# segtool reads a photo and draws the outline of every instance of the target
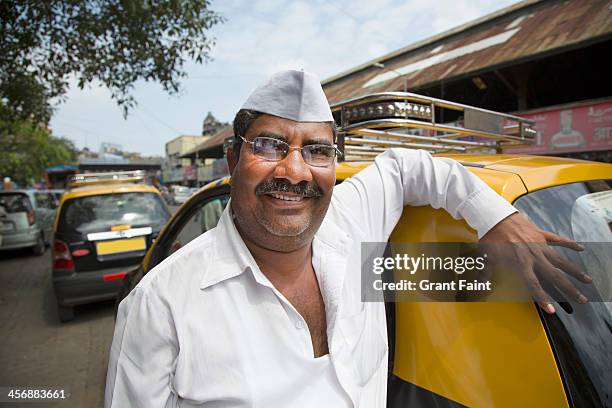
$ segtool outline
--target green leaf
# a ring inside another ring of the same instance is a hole
[[[205,35],[206,30],[226,20],[210,9],[210,1],[99,0],[34,2],[23,0],[0,1],[0,15],[4,16],[0,29],[0,96],[13,116],[46,124],[53,113],[50,101],[54,98],[61,98],[68,90],[67,77],[76,76],[80,87],[97,80],[107,87],[126,116],[134,105],[134,100],[129,95],[135,82],[141,79],[160,82],[169,93],[176,93],[181,88],[178,80],[185,75],[183,56],[189,56],[199,64],[211,60],[209,53],[215,41]]]

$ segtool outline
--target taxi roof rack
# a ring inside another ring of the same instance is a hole
[[[145,170],[135,170],[133,171],[105,172],[103,173],[84,173],[71,176],[68,181],[68,187],[72,188],[93,185],[104,184],[135,183],[144,182],[145,178]]]
[[[338,147],[342,154],[341,161],[356,161],[371,160],[386,149],[393,147],[403,147],[428,150],[433,153],[500,153],[509,148],[524,147],[533,143],[535,138],[534,121],[520,117],[426,96],[405,92],[385,92],[358,97],[332,105],[331,109],[335,119],[339,124]],[[449,116],[460,117],[455,122],[443,123],[437,118],[442,118],[446,111],[452,111]]]

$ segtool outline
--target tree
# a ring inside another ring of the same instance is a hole
[[[30,120],[15,118],[5,119],[7,107],[0,105],[0,143],[2,150],[0,157],[0,176],[10,178],[23,186],[30,185],[32,181],[40,181],[47,167],[63,164],[69,165],[76,164],[77,152],[73,142],[67,139],[53,136],[49,130],[37,124],[33,124]]]
[[[188,58],[200,63],[210,61],[209,52],[215,41],[207,36],[207,30],[225,19],[211,10],[209,0],[47,0],[0,0],[0,99],[9,110],[5,114],[46,124],[52,113],[51,101],[66,94],[71,76],[75,78],[80,89],[95,80],[108,87],[113,98],[126,114],[136,104],[131,92],[137,80],[158,81],[166,92],[173,94],[180,92],[180,79],[186,76],[183,67]]]

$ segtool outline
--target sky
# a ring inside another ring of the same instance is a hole
[[[124,151],[163,156],[167,142],[180,135],[201,135],[202,121],[209,111],[221,121],[230,122],[252,90],[274,72],[285,69],[303,69],[317,75],[323,80],[353,67],[513,4],[516,0],[334,0],[289,1],[275,0],[213,0],[211,8],[224,16],[227,22],[213,28],[210,33],[217,41],[210,54],[212,61],[202,65],[189,62],[185,66],[188,78],[181,80],[182,90],[179,95],[170,96],[156,83],[137,81],[133,94],[138,104],[126,119],[106,88],[94,83],[81,90],[73,83],[64,102],[58,105],[50,126],[54,135],[69,138],[80,149],[86,147],[97,152],[102,141],[121,145]]]

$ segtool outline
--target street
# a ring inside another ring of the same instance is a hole
[[[113,301],[76,307],[76,320],[63,324],[59,322],[51,280],[51,252],[49,247],[44,255],[36,257],[27,250],[0,253],[0,329],[2,334],[0,357],[0,387],[23,387],[64,389],[71,396],[64,401],[54,402],[20,403],[18,406],[53,407],[99,407],[103,405],[104,388],[108,354],[114,328]],[[17,406],[13,403],[0,404],[0,406]]]
[[[109,301],[78,306],[75,310],[75,319],[67,323],[59,323],[51,278],[51,248],[41,256],[34,256],[29,249],[0,252],[0,328],[1,332],[0,367],[0,387],[62,389],[71,395],[65,401],[28,403],[19,403],[20,407],[30,406],[39,407],[102,407],[103,403],[108,354],[114,330],[114,301]],[[12,407],[16,404],[4,403],[0,402],[0,407]],[[171,213],[175,212],[179,206],[168,206]]]

